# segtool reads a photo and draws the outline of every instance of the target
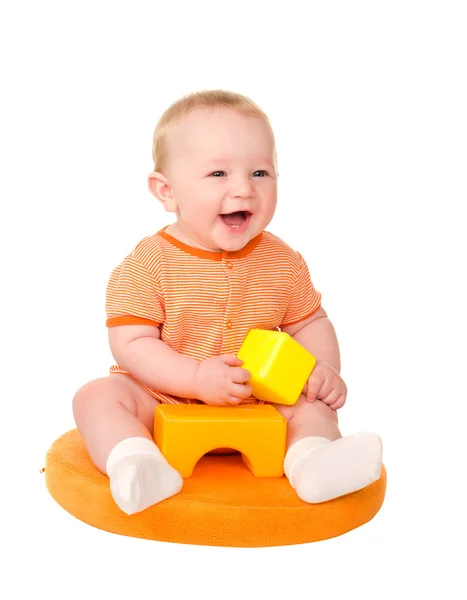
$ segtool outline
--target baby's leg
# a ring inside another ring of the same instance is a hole
[[[170,466],[153,441],[152,434],[155,408],[159,403],[136,382],[126,375],[115,374],[104,378],[92,381],[79,389],[73,400],[73,411],[76,424],[85,441],[92,461],[99,470],[109,476],[112,495],[120,508],[129,515],[138,512],[179,492],[182,488],[183,480],[177,471]]]
[[[275,408],[287,419],[287,442],[284,469],[286,475],[300,498],[307,502],[318,503],[362,489],[380,477],[382,461],[382,445],[379,436],[371,433],[361,433],[342,437],[338,427],[337,413],[319,400],[309,403],[302,394],[296,404],[292,406],[274,404]]]

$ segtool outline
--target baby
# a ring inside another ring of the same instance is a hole
[[[251,100],[238,94],[221,91],[197,92],[178,101],[163,114],[156,127],[153,147],[154,171],[149,175],[148,188],[168,212],[176,213],[176,222],[143,239],[112,273],[108,284],[106,303],[109,344],[116,363],[109,376],[86,383],[73,398],[73,415],[95,466],[110,478],[110,489],[115,502],[125,514],[134,514],[182,491],[183,479],[162,455],[152,437],[155,407],[160,403],[203,403],[215,406],[264,404],[252,396],[249,375],[236,355],[249,330],[255,328],[286,331],[317,358],[316,366],[295,406],[273,405],[287,419],[287,436],[284,472],[297,495],[307,503],[319,503],[361,489],[379,478],[382,464],[382,440],[374,433],[362,433],[341,437],[336,411],[345,404],[347,388],[340,374],[340,354],[335,331],[321,303],[321,294],[314,289],[304,257],[266,229],[274,215],[277,199],[277,166],[274,136],[267,115]]]

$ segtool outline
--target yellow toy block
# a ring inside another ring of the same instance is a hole
[[[289,335],[284,332],[256,329],[251,329],[247,335],[237,355],[245,363],[241,366],[252,374],[249,382],[252,387],[252,394],[257,398],[265,401],[288,405],[292,405],[296,403],[316,363],[315,357]]]
[[[256,477],[281,477],[283,473],[283,464],[285,453],[287,420],[271,405],[255,406],[215,407],[203,404],[191,405],[173,405],[161,404],[155,409],[154,436],[155,442],[170,465],[174,468],[185,478],[190,477],[198,460],[204,455],[212,450],[220,448],[230,448],[241,452],[243,461]]]

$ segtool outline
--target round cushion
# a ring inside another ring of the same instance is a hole
[[[214,546],[254,547],[299,544],[335,537],[363,525],[374,517],[383,503],[386,487],[386,472],[383,465],[380,479],[364,489],[321,504],[309,504],[299,499],[286,478],[259,478],[254,476],[243,462],[239,453],[227,455],[204,455],[197,464],[191,477],[184,480],[184,486],[180,493],[139,513],[127,515],[118,508],[111,495],[108,478],[99,471],[91,461],[83,439],[76,428],[64,434],[53,443],[46,456],[45,474],[47,488],[54,499],[67,511],[79,519],[97,528],[122,535],[161,541]]]

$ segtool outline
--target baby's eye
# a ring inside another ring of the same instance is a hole
[[[254,172],[253,176],[263,177],[267,176],[267,172],[264,170],[258,170]]]
[[[225,175],[225,172],[223,171],[218,171],[211,173],[211,176],[214,177],[221,177]]]

